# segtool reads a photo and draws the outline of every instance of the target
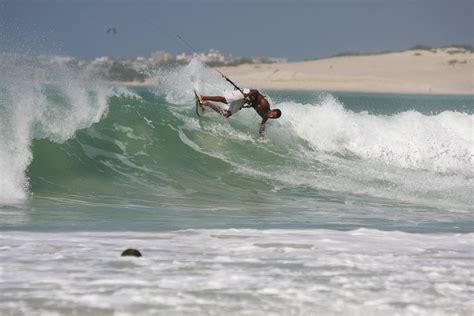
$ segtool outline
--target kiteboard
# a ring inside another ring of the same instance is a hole
[[[198,116],[202,116],[204,113],[204,107],[200,102],[199,96],[198,95],[196,91],[194,89],[195,101],[195,109],[196,113]]]

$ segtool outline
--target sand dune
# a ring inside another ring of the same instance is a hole
[[[374,55],[336,57],[311,61],[271,64],[249,65],[243,65],[235,67],[224,67],[218,68],[241,86],[269,89],[336,91],[379,92],[401,93],[474,94],[474,54],[454,47],[432,50],[412,50],[403,52]]]

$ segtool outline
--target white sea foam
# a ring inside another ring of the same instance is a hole
[[[0,313],[7,315],[69,313],[119,313],[123,315],[147,315],[156,314],[179,315],[212,314],[240,315],[246,314],[287,315],[319,314],[330,315],[350,314],[367,315],[470,315],[474,307],[471,299],[473,288],[473,261],[472,234],[445,234],[423,235],[362,229],[346,232],[323,230],[189,230],[154,233],[40,233],[8,232],[0,235],[3,247],[0,251],[1,268],[0,289]],[[120,257],[120,252],[129,247],[136,248],[142,252],[142,258]]]
[[[356,193],[435,205],[471,205],[474,201],[471,193],[474,188],[474,115],[446,111],[436,115],[424,115],[414,110],[393,115],[374,115],[363,112],[355,113],[344,108],[342,104],[330,95],[326,95],[316,104],[278,104],[285,114],[275,127],[276,131],[273,140],[278,141],[277,137],[292,141],[291,137],[279,134],[279,130],[285,130],[298,139],[304,140],[313,150],[304,152],[302,156],[303,160],[317,162],[316,167],[303,170],[290,170],[286,173],[272,174],[286,182],[314,186],[318,188]]]
[[[0,59],[0,197],[0,203],[14,203],[25,199],[27,195],[28,182],[25,172],[32,159],[30,146],[33,138],[47,138],[53,141],[62,142],[72,137],[78,129],[85,128],[100,120],[107,109],[107,100],[109,96],[116,93],[112,87],[106,87],[94,82],[80,80],[78,74],[63,66],[49,66],[39,65],[34,58],[15,55],[2,55]]]
[[[474,163],[474,115],[447,111],[436,115],[424,115],[415,111],[403,112],[392,116],[380,115],[374,115],[363,112],[357,113],[345,109],[343,105],[330,95],[326,95],[318,104],[279,104],[285,114],[281,121],[282,127],[289,128],[301,138],[305,140],[319,151],[345,154],[350,153],[363,159],[380,161],[389,165],[396,165],[406,168],[431,170],[440,172],[459,171],[472,174]]]

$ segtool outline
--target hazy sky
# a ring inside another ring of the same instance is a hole
[[[178,34],[185,38],[199,51],[215,48],[226,54],[231,53],[235,56],[255,56],[286,57],[292,60],[326,56],[339,52],[401,50],[420,44],[439,46],[450,44],[474,44],[474,0],[293,0],[253,0],[163,0],[159,1],[91,0],[48,1],[36,0],[0,0],[0,51],[25,51],[29,53],[46,53],[65,54],[87,58],[105,55],[121,57],[146,56],[157,50],[165,50],[176,54],[188,50],[177,38]],[[109,27],[116,27],[117,34],[106,33]]]

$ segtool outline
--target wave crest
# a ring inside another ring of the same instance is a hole
[[[99,121],[106,112],[108,106],[107,98],[115,93],[112,88],[94,82],[81,80],[78,73],[65,66],[57,65],[46,65],[39,63],[37,58],[17,55],[2,55],[0,59],[0,73],[9,75],[1,77],[0,84],[0,157],[1,182],[0,203],[13,203],[26,198],[27,194],[28,181],[25,172],[32,159],[32,155],[30,147],[33,138],[46,138],[56,142],[63,142],[72,137],[76,131]]]
[[[355,113],[347,109],[331,95],[325,95],[318,104],[280,104],[285,113],[283,124],[292,129],[296,135],[306,141],[319,151],[331,152],[343,154],[349,153],[364,159],[377,160],[391,165],[395,165],[406,168],[425,169],[442,172],[456,171],[471,172],[474,160],[474,141],[472,130],[474,123],[474,116],[464,113],[446,111],[436,115],[424,115],[415,111],[409,111],[390,116],[384,115],[375,115],[365,112]]]

